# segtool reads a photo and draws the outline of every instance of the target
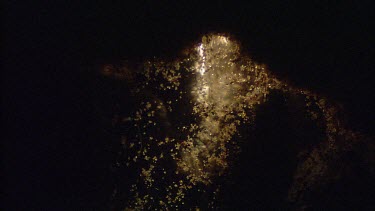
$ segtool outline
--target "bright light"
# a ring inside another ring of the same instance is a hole
[[[204,53],[204,49],[203,44],[200,44],[198,48],[198,53],[200,57],[200,60],[199,58],[201,65],[200,63],[199,73],[202,75],[204,75],[205,71],[206,73],[205,61],[205,57],[203,53]]]

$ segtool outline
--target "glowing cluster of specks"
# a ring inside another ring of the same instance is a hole
[[[195,60],[194,69],[199,74],[195,74],[195,80],[192,85],[191,92],[194,103],[192,115],[199,116],[200,121],[198,127],[194,127],[192,135],[190,139],[184,141],[188,147],[181,150],[181,159],[178,163],[179,167],[193,178],[193,181],[197,181],[209,184],[213,176],[221,175],[228,166],[227,159],[228,154],[227,149],[228,142],[232,140],[233,135],[237,132],[237,127],[243,122],[248,122],[253,116],[253,109],[254,105],[263,102],[271,87],[277,88],[281,83],[274,78],[270,77],[264,67],[251,61],[250,59],[245,57],[240,58],[239,45],[235,42],[223,36],[205,36],[200,44],[196,47],[197,57]]]
[[[244,123],[251,123],[255,115],[254,107],[265,101],[271,89],[277,89],[289,94],[305,96],[307,104],[306,109],[313,119],[318,119],[317,111],[309,109],[312,104],[316,105],[327,126],[327,136],[332,146],[337,135],[345,135],[351,132],[344,130],[335,116],[335,107],[327,104],[325,99],[305,90],[296,89],[278,80],[262,65],[256,63],[246,56],[240,55],[239,50],[239,45],[226,36],[216,35],[207,35],[202,38],[202,42],[191,48],[185,58],[172,62],[165,62],[157,59],[145,62],[143,74],[144,80],[137,88],[138,95],[146,95],[153,92],[153,96],[141,102],[138,109],[131,118],[137,133],[133,142],[127,141],[124,146],[129,149],[126,165],[139,169],[139,178],[132,188],[133,198],[127,205],[129,209],[144,209],[159,208],[164,210],[189,209],[198,206],[197,202],[186,200],[199,193],[206,192],[205,186],[215,186],[215,179],[223,175],[228,168],[229,164],[227,160],[229,153],[239,153],[228,148],[229,143],[236,145],[232,137],[238,132],[237,127]],[[216,189],[210,195],[212,200],[220,189]],[[176,120],[176,116],[183,118]],[[212,201],[208,205],[214,206]]]

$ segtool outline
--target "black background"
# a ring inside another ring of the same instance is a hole
[[[250,2],[246,4],[222,1],[193,3],[189,1],[180,2],[144,1],[93,4],[80,1],[9,1],[4,3],[2,11],[3,29],[3,60],[2,94],[5,143],[2,148],[3,173],[5,206],[11,210],[23,208],[69,209],[75,207],[103,209],[108,205],[111,187],[108,165],[110,152],[105,148],[105,141],[92,107],[90,78],[95,73],[92,67],[101,62],[121,58],[140,60],[152,56],[174,58],[183,47],[199,40],[202,35],[209,32],[228,32],[242,43],[242,48],[260,62],[266,63],[271,71],[299,87],[306,87],[341,103],[346,111],[347,119],[353,129],[373,136],[374,105],[372,92],[373,84],[373,60],[374,50],[371,20],[374,8],[372,1],[360,1],[332,1],[326,2],[310,1]]]

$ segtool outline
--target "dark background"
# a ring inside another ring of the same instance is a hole
[[[106,146],[105,137],[92,106],[91,79],[95,71],[93,67],[98,63],[124,58],[139,60],[153,56],[173,58],[187,45],[197,41],[204,34],[210,32],[228,32],[242,43],[242,48],[260,62],[267,64],[272,72],[298,86],[308,88],[341,103],[346,112],[347,121],[354,130],[373,136],[374,115],[373,88],[373,60],[374,50],[371,20],[374,15],[374,6],[371,0],[359,1],[336,1],[324,2],[308,1],[253,2],[244,4],[220,1],[208,3],[145,1],[93,4],[80,1],[9,1],[4,3],[2,9],[3,42],[2,113],[5,142],[2,147],[3,205],[10,210],[21,208],[70,209],[74,207],[89,208],[107,208],[112,188],[108,167],[110,153]]]

